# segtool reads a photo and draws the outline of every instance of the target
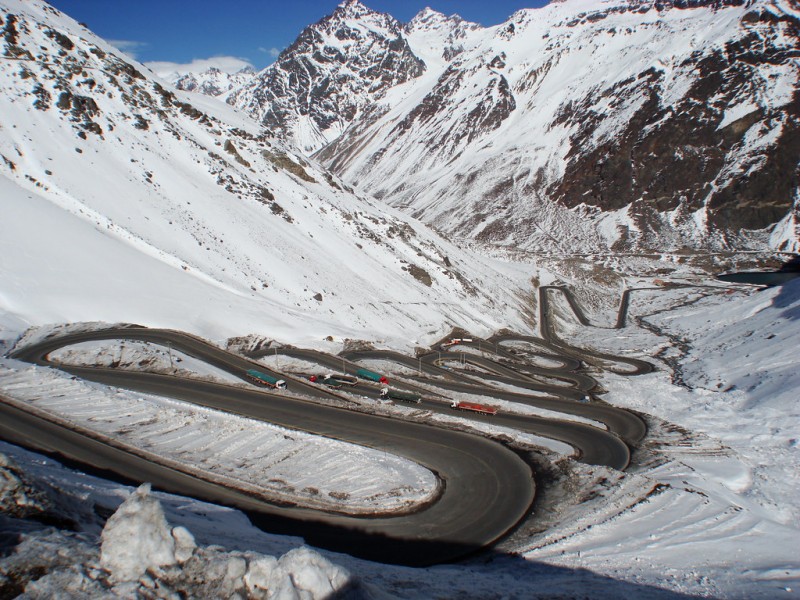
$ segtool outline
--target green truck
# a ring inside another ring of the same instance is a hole
[[[386,387],[381,389],[380,395],[382,399],[396,400],[420,404],[423,398],[418,394],[411,392],[393,389]]]
[[[366,369],[360,368],[354,373],[359,377],[372,381],[384,384],[388,384],[389,383],[388,379],[384,376],[380,374],[370,371]]]
[[[254,369],[248,369],[246,372],[247,378],[254,383],[275,389],[286,389],[287,385],[285,381],[259,371]]]

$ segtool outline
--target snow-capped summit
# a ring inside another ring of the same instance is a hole
[[[663,2],[654,5],[640,2],[567,0],[540,8],[518,11],[503,25],[468,32],[457,42],[445,34],[443,16],[425,9],[407,28],[410,47],[429,66],[426,75],[390,91],[368,120],[358,120],[316,155],[348,181],[454,235],[530,249],[683,248],[800,248],[800,188],[797,184],[800,76],[796,61],[800,24],[797,8],[788,0]]]
[[[457,14],[448,16],[427,6],[411,19],[405,29],[410,33],[425,31],[441,30],[445,29],[449,31],[462,31],[466,29],[479,29],[480,25],[466,21]]]
[[[200,73],[186,73],[172,80],[177,89],[195,92],[214,97],[226,94],[233,88],[243,85],[255,77],[256,72],[251,66],[247,66],[233,73],[226,72],[216,67],[212,67]]]
[[[356,0],[352,0],[342,4],[330,15],[305,29],[291,46],[284,50],[273,65],[260,72],[254,80],[232,91],[226,100],[231,104],[246,111],[270,128],[288,136],[305,152],[312,153],[339,136],[353,120],[362,114],[364,108],[373,105],[389,88],[419,76],[425,69],[424,63],[411,51],[400,23],[389,15],[371,10]]]
[[[441,28],[449,19],[446,15],[429,7],[426,7],[414,16],[407,26],[408,31],[437,29]],[[456,18],[461,18],[456,15],[453,16]]]
[[[365,17],[370,17],[381,14],[370,9],[358,0],[343,0],[337,7],[337,8],[333,14],[334,17],[343,18],[361,19]]]
[[[800,248],[800,189],[796,183],[799,73],[795,60],[800,31],[798,12],[789,0],[702,0],[651,2],[565,0],[515,12],[504,24],[486,28],[426,7],[404,27],[391,17],[353,0],[342,3],[332,14],[306,29],[274,65],[229,94],[228,101],[248,112],[308,154],[314,153],[350,182],[448,232],[488,242],[536,249],[595,248]]]

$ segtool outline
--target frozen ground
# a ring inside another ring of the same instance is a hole
[[[675,378],[667,368],[637,378],[602,375],[607,401],[648,413],[651,431],[630,472],[623,474],[600,468],[572,467],[574,486],[556,484],[555,493],[563,495],[561,509],[542,508],[540,518],[553,520],[556,525],[540,533],[526,525],[501,548],[518,554],[491,554],[472,562],[420,570],[380,565],[342,555],[323,553],[358,577],[363,593],[411,598],[448,597],[581,597],[606,598],[673,597],[677,594],[724,598],[794,598],[800,588],[800,562],[796,557],[798,510],[795,500],[800,462],[797,448],[798,414],[796,397],[799,381],[794,343],[799,329],[800,282],[778,289],[733,295],[670,291],[665,294],[643,292],[632,308],[633,316],[644,316],[649,329],[633,326],[619,332],[580,328],[567,317],[560,320],[559,333],[578,344],[590,344],[603,350],[635,353],[645,346],[675,367]],[[201,545],[216,542],[231,551],[282,554],[301,542],[256,531],[234,511],[162,494],[170,522],[187,527]],[[120,486],[61,469],[50,461],[4,444],[3,451],[25,466],[23,470],[61,489],[93,499],[104,506],[116,506],[128,491]]]
[[[287,551],[276,546],[271,550],[286,553],[279,557],[253,551],[229,550],[196,538],[186,526],[201,524],[200,533],[208,541],[214,529],[234,525],[237,534],[247,530],[246,522],[231,512],[172,496],[152,494],[147,483],[131,493],[129,489],[60,468],[55,463],[0,442],[0,468],[0,502],[26,507],[24,513],[3,517],[4,529],[21,533],[20,543],[0,559],[0,589],[5,597],[44,598],[240,598],[323,599],[335,594],[365,596],[368,592],[348,572],[307,547],[297,546]],[[57,519],[63,524],[61,529],[38,524],[36,520]],[[177,508],[181,515],[180,525],[170,526]],[[21,471],[15,460],[35,463]],[[104,524],[99,514],[114,511]]]
[[[693,295],[694,302],[670,311],[667,306],[687,304],[677,291],[641,295],[633,309],[634,316],[659,311],[646,319],[653,331],[633,326],[621,331],[582,329],[565,317],[559,321],[559,333],[578,344],[590,344],[604,350],[643,355],[642,349],[670,360],[677,368],[675,382],[669,369],[636,378],[602,375],[607,401],[648,413],[651,431],[630,472],[622,474],[607,469],[573,466],[568,485],[553,485],[562,508],[542,507],[540,517],[553,523],[542,533],[527,524],[501,547],[516,554],[491,553],[471,562],[424,569],[392,567],[328,553],[323,554],[356,575],[365,593],[410,598],[448,597],[517,598],[591,597],[596,598],[670,598],[692,596],[727,598],[798,598],[800,563],[796,557],[797,524],[798,455],[796,439],[799,419],[793,394],[800,384],[793,341],[799,333],[800,282],[783,288],[754,293]],[[282,554],[300,542],[257,531],[230,510],[162,494],[170,523],[187,527],[200,545],[215,542],[227,550]],[[95,498],[104,506],[118,504],[127,492],[120,486],[68,471],[16,448],[2,446],[29,473],[68,493]]]
[[[796,549],[800,534],[800,508],[796,495],[800,485],[800,451],[797,443],[800,418],[796,392],[800,387],[800,359],[795,349],[800,330],[800,280],[781,288],[725,294],[702,289],[640,292],[631,310],[643,318],[646,329],[630,328],[620,331],[581,328],[567,315],[560,322],[560,335],[573,343],[621,353],[648,347],[674,367],[674,376],[666,369],[632,379],[604,374],[601,379],[611,403],[652,415],[650,441],[638,455],[639,467],[631,470],[659,485],[657,492],[633,507],[542,547],[536,541],[526,553],[528,558],[566,566],[581,566],[615,577],[652,582],[674,589],[729,598],[775,598],[800,596],[800,563]],[[664,311],[668,303],[682,308]]]

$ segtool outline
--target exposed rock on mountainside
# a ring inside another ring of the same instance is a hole
[[[517,11],[505,24],[487,29],[426,9],[403,29],[385,15],[378,16],[354,1],[343,4],[332,16],[306,30],[247,94],[233,96],[237,105],[279,127],[307,152],[320,148],[316,156],[350,182],[449,233],[505,245],[550,249],[650,248],[655,249],[757,247],[800,249],[799,110],[800,11],[789,0],[758,0],[754,2],[644,2],[568,0],[541,8]],[[388,57],[376,76],[357,52],[339,52],[338,48],[358,49],[355,32],[376,31],[381,22],[381,44]]]
[[[101,319],[148,323],[148,315],[166,309],[174,326],[223,337],[254,331],[275,335],[301,327],[314,337],[360,337],[365,329],[405,338],[467,322],[479,327],[493,311],[517,313],[496,303],[497,287],[480,281],[501,278],[468,251],[457,248],[420,223],[354,193],[349,186],[279,140],[269,130],[221,102],[176,90],[148,75],[148,71],[48,5],[34,0],[0,0],[0,115],[0,202],[6,226],[0,236],[9,246],[18,245],[17,260],[5,256],[2,295],[6,306],[17,306],[32,319],[69,320]],[[391,28],[394,22],[352,3],[338,12],[343,24],[355,14]],[[210,309],[186,311],[199,297],[208,298]],[[369,34],[353,25],[353,39]],[[384,75],[376,71],[373,83],[378,86]],[[57,274],[42,278],[38,268]],[[505,313],[496,324],[515,319]],[[106,299],[97,304],[101,287]]]
[[[391,16],[369,10],[357,0],[347,0],[336,9],[332,15],[305,29],[291,46],[281,53],[275,64],[262,71],[254,80],[231,93],[227,102],[248,112],[266,125],[290,135],[305,152],[313,152],[340,134],[359,114],[362,108],[381,98],[387,89],[420,75],[425,69],[424,63],[414,55],[402,33],[402,26]]]
[[[785,15],[779,16],[762,7],[745,14],[740,21],[741,37],[705,52],[696,52],[673,63],[670,72],[654,67],[638,74],[637,79],[590,91],[580,102],[566,104],[556,123],[575,126],[565,176],[547,191],[566,206],[574,206],[581,202],[612,211],[632,204],[640,215],[636,222],[641,232],[648,228],[648,213],[673,213],[678,219],[706,209],[708,229],[724,237],[739,230],[758,230],[772,226],[790,213],[798,186],[798,160],[800,156],[800,90],[784,91],[786,104],[756,102],[770,93],[770,87],[800,55],[800,51],[786,46],[778,38],[782,33],[789,40],[800,40],[800,22]],[[613,138],[592,144],[609,115],[598,115],[593,109],[606,97],[620,103],[641,101],[639,108]],[[689,85],[682,97],[669,105],[662,101],[677,78]],[[580,148],[593,147],[589,152],[580,152]]]

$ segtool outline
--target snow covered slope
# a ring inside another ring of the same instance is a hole
[[[611,336],[608,330],[583,328],[573,321],[562,323],[561,333],[574,342],[614,352],[647,347],[653,355],[665,357],[672,367],[635,379],[604,374],[600,380],[614,404],[651,415],[650,441],[640,449],[639,464],[619,490],[604,499],[603,507],[568,526],[572,531],[550,531],[529,551],[528,558],[565,566],[579,566],[627,580],[649,581],[676,591],[704,597],[754,599],[797,598],[800,591],[800,557],[795,549],[800,535],[800,504],[796,501],[800,479],[800,409],[796,398],[800,382],[800,357],[796,350],[800,329],[800,278],[783,286],[740,294],[699,293],[689,302],[686,291],[643,290],[634,294],[631,310],[650,324],[645,330],[631,327]],[[638,480],[653,491],[637,501],[625,500],[624,490]],[[663,310],[671,294],[677,309]]]
[[[142,66],[129,60],[81,26],[43,2],[2,0],[0,16],[0,212],[0,309],[17,314],[31,323],[85,320],[125,321],[182,328],[215,338],[252,332],[271,335],[289,341],[319,341],[326,336],[385,338],[408,347],[424,334],[440,335],[454,323],[483,331],[519,322],[518,306],[507,302],[508,293],[524,283],[525,273],[497,272],[493,265],[451,244],[418,223],[353,193],[343,183],[287,148],[250,119],[218,101],[165,88]]]
[[[306,152],[322,147],[316,156],[350,183],[449,233],[497,244],[558,250],[643,247],[651,249],[772,247],[790,250],[799,248],[800,97],[798,93],[800,26],[796,5],[788,0],[661,2],[614,0],[570,0],[516,13],[503,25],[484,29],[427,9],[401,30],[388,16],[376,14],[354,0],[348,0],[330,17],[307,29],[276,63],[229,100],[267,123],[275,123]],[[376,42],[381,54],[361,54],[365,44]]]

